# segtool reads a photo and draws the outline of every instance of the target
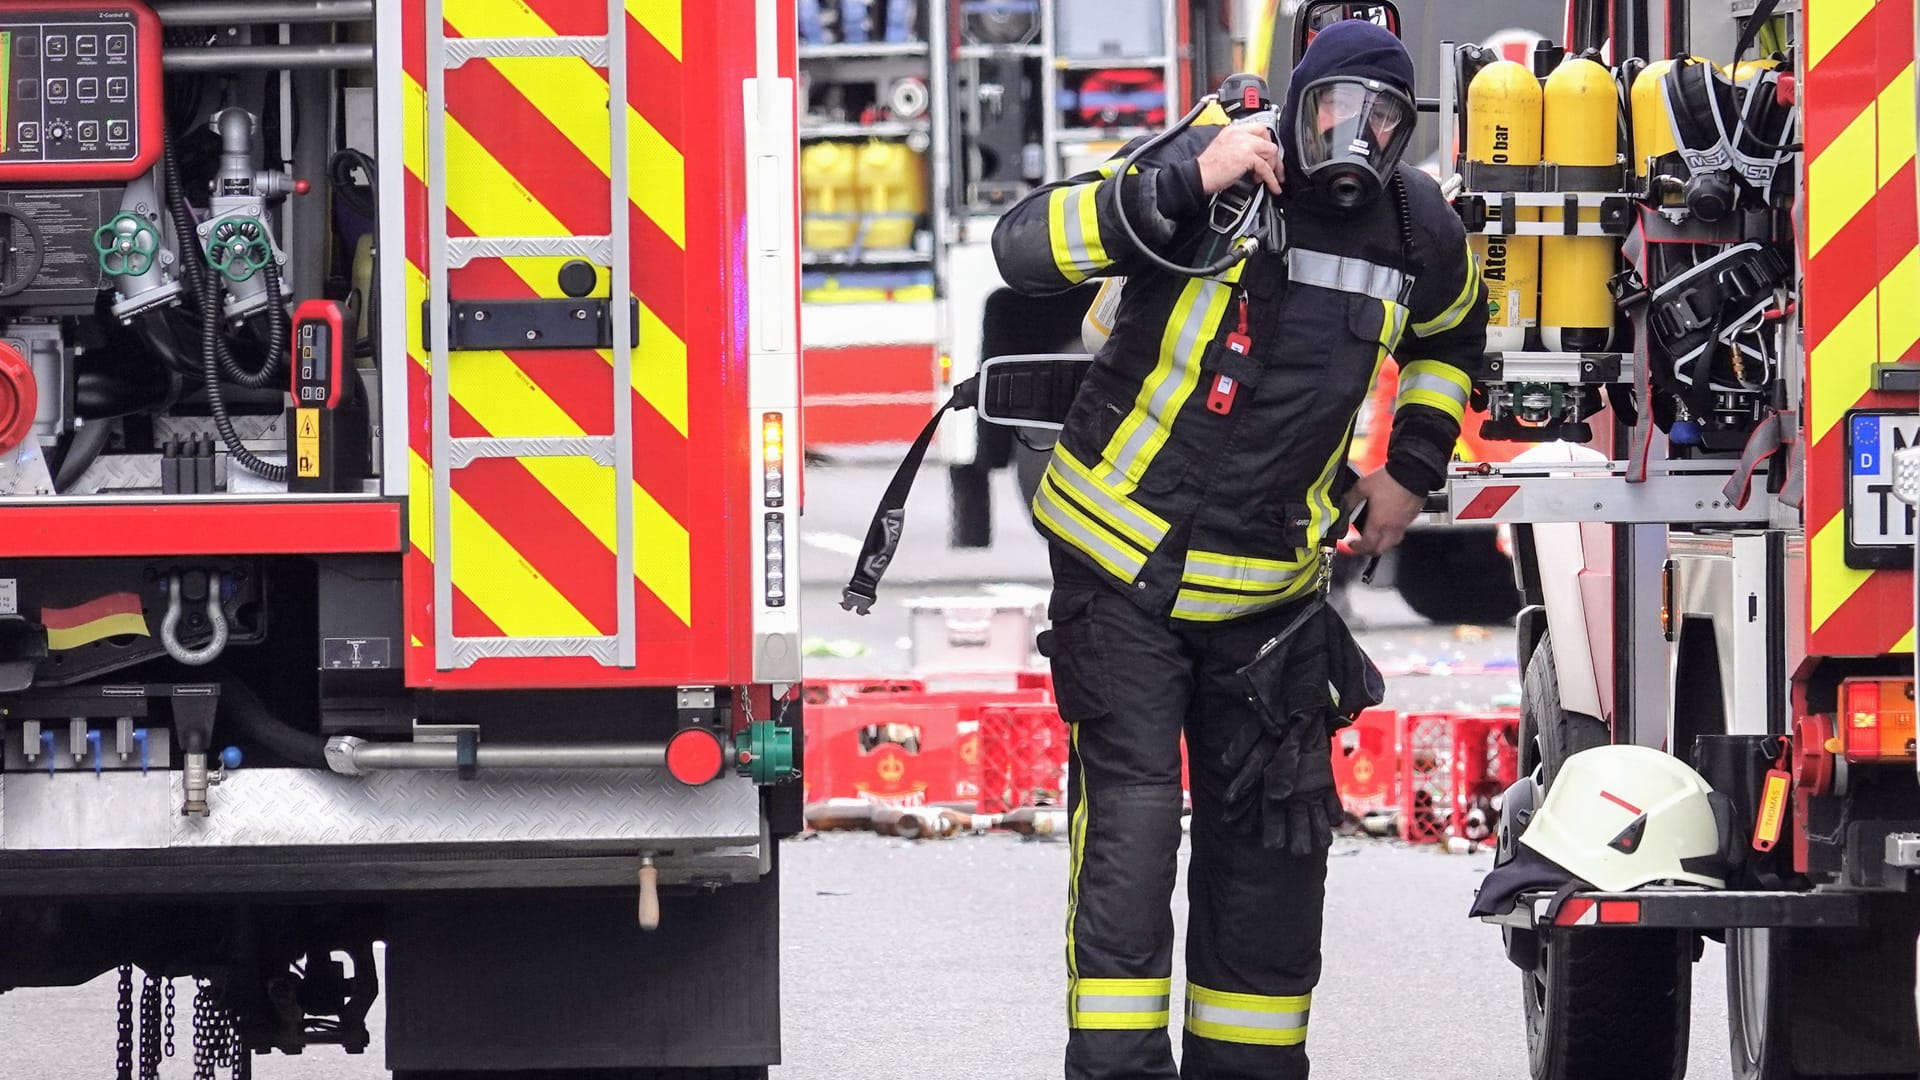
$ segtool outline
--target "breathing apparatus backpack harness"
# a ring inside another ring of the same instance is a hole
[[[1710,232],[1684,222],[1690,216],[1711,224],[1740,211],[1770,209],[1777,178],[1800,148],[1787,140],[1797,115],[1778,71],[1748,67],[1737,81],[1706,60],[1678,59],[1660,79],[1660,102],[1686,172],[1684,212],[1647,205],[1622,250],[1630,267],[1611,283],[1617,305],[1633,318],[1638,356],[1636,387],[1642,429],[1629,448],[1628,480],[1645,480],[1651,428],[1661,427],[1677,445],[1742,451],[1724,495],[1738,507],[1747,504],[1752,473],[1777,452],[1785,450],[1787,463],[1779,497],[1791,506],[1799,499],[1804,452],[1796,441],[1797,417],[1779,400],[1782,348],[1779,321],[1790,309],[1786,293],[1796,272],[1791,249],[1763,238],[1733,241],[1689,241]],[[1762,0],[1747,23],[1733,56],[1746,54],[1778,2]]]

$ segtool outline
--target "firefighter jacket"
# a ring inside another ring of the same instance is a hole
[[[1115,176],[1132,145],[1100,168],[1035,190],[1008,210],[992,236],[999,271],[1012,288],[1035,296],[1059,292],[1096,277],[1126,277],[1114,329],[1077,393],[1031,510],[1041,530],[1111,578],[1147,610],[1184,620],[1221,622],[1310,595],[1320,579],[1322,543],[1333,539],[1353,422],[1385,357],[1398,357],[1400,379],[1387,470],[1403,486],[1423,496],[1442,482],[1485,345],[1486,292],[1459,219],[1431,177],[1404,165],[1384,196],[1345,216],[1286,188],[1284,255],[1261,251],[1214,278],[1189,278],[1155,268],[1139,256],[1117,215],[1120,195],[1139,239],[1176,263],[1203,264],[1214,253],[1196,159],[1226,119],[1217,110],[1139,162],[1121,189]]]

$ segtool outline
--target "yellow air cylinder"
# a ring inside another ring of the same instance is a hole
[[[1542,146],[1542,96],[1539,82],[1525,65],[1501,59],[1480,70],[1470,82],[1466,102],[1468,159],[1479,164],[1530,166],[1540,163]],[[1487,348],[1490,353],[1524,350],[1527,330],[1537,323],[1540,247],[1537,237],[1486,234],[1469,237],[1489,291],[1489,318]],[[1519,209],[1515,216],[1522,221],[1539,220],[1537,210]]]
[[[1607,286],[1616,268],[1618,244],[1612,237],[1547,236],[1542,240],[1540,321],[1542,341],[1549,351],[1586,351],[1604,349],[1610,344],[1616,310]],[[1544,159],[1563,166],[1611,166],[1617,162],[1619,116],[1616,84],[1607,68],[1589,59],[1574,58],[1566,61],[1546,79],[1544,91]],[[1551,225],[1564,220],[1564,210],[1548,209],[1542,218]],[[1599,221],[1598,207],[1580,210],[1581,221]]]
[[[872,249],[905,249],[912,245],[917,220],[926,210],[927,194],[923,157],[900,141],[873,140],[859,151],[856,169],[860,209],[865,227],[865,246]]]
[[[1651,63],[1635,77],[1631,90],[1633,141],[1632,160],[1636,175],[1643,178],[1649,174],[1648,160],[1677,152],[1677,146],[1665,109],[1661,83],[1674,64],[1672,60],[1660,60]]]
[[[803,148],[800,164],[803,214],[803,246],[820,251],[841,250],[852,246],[858,231],[859,204],[856,181],[856,151],[851,145],[823,140]]]

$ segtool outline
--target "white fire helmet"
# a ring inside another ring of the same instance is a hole
[[[1569,756],[1519,842],[1600,891],[1623,891],[1658,882],[1671,881],[1721,888],[1726,884],[1728,850],[1733,838],[1731,806],[1726,797],[1714,792],[1694,769],[1667,753],[1636,745],[1607,745]]]

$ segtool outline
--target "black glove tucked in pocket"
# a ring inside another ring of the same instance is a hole
[[[1254,659],[1238,672],[1246,684],[1255,715],[1230,744],[1223,763],[1238,770],[1225,795],[1228,821],[1259,828],[1264,846],[1304,856],[1325,850],[1331,844],[1332,826],[1342,812],[1331,764],[1331,735],[1384,698],[1384,680],[1339,616],[1322,600],[1316,599],[1258,651]]]

